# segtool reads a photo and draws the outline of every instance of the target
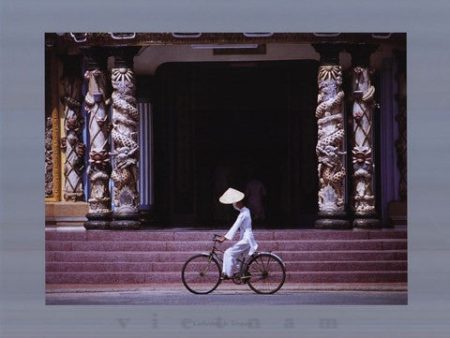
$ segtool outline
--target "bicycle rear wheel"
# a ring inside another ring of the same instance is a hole
[[[286,274],[284,264],[278,257],[269,253],[261,253],[251,259],[248,264],[247,272],[250,276],[248,283],[249,287],[255,292],[259,294],[272,294],[276,292],[281,288],[285,281]]]
[[[217,288],[221,281],[220,277],[221,275],[220,266],[217,260],[212,256],[205,254],[200,254],[190,257],[183,266],[182,271],[182,281],[185,287],[191,292],[195,294],[208,294]]]

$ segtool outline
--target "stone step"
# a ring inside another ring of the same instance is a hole
[[[107,263],[66,262],[51,262],[46,264],[46,271],[51,272],[180,272],[183,266],[184,262],[153,262],[131,263],[127,262]],[[407,261],[401,261],[334,261],[310,262],[304,261],[290,261],[285,262],[287,271],[296,271],[300,272],[313,271],[407,271]]]
[[[47,228],[45,234],[45,240],[72,241],[210,241],[214,234],[224,234],[228,229],[204,230],[182,230],[178,231],[170,230],[148,230],[126,231],[101,230],[87,231],[81,228],[76,231],[68,231],[61,229]],[[362,230],[320,230],[306,229],[291,230],[281,229],[277,230],[254,230],[255,237],[258,241],[267,240],[351,240],[378,239],[407,239],[407,234],[406,230],[386,229],[376,231],[372,230],[368,231]]]
[[[48,251],[46,254],[46,262],[184,262],[191,256],[199,252],[197,251],[171,252],[163,251],[141,252],[96,251],[85,252],[77,251]],[[407,260],[407,250],[374,250],[324,251],[311,251],[279,251],[273,252],[278,255],[285,261],[364,261]]]
[[[61,241],[50,240],[46,242],[46,251],[115,251],[144,251],[148,252],[157,251],[208,251],[212,246],[212,241],[171,241],[167,242],[163,241],[126,241],[122,242],[114,241]],[[306,240],[300,241],[296,240],[258,241],[260,249],[266,251],[306,251],[311,250],[336,251],[359,250],[403,250],[407,249],[407,240],[387,239],[381,240]],[[227,243],[218,247],[223,250],[234,243]]]
[[[210,250],[212,246],[212,237],[214,233],[223,234],[225,230],[190,230],[180,229],[158,230],[120,231],[105,230],[95,231],[87,231],[82,228],[74,229],[46,229],[46,277],[48,283],[96,284],[113,283],[181,283],[180,275],[183,264],[192,255]],[[285,261],[289,281],[299,283],[332,282],[336,283],[369,282],[381,283],[398,282],[407,282],[407,236],[406,229],[389,229],[374,231],[309,230],[269,230],[255,230],[255,235],[261,251],[272,251]],[[224,250],[235,242],[226,242],[218,247]]]
[[[74,284],[95,284],[144,283],[176,283],[181,284],[181,274],[178,272],[157,272],[153,273],[143,272],[110,273],[88,272],[64,273],[56,272],[47,272],[46,277],[46,283],[51,284],[63,284],[67,283]],[[338,272],[334,271],[332,272],[288,272],[286,278],[286,283],[374,283],[403,282],[407,282],[407,273],[403,271],[378,272],[374,271],[342,271]]]

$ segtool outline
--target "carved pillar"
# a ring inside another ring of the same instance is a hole
[[[136,48],[128,48],[122,47],[114,50],[115,61],[111,76],[113,89],[112,98],[112,119],[113,127],[111,132],[113,147],[111,155],[113,159],[113,168],[111,176],[114,185],[113,190],[113,222],[111,222],[111,228],[122,229],[131,229],[140,227],[139,215],[139,195],[137,190],[138,182],[138,169],[137,167],[139,155],[138,135],[139,125],[139,113],[136,108],[135,87],[135,80],[134,73],[132,69],[133,63],[133,57],[136,52]]]
[[[375,106],[375,89],[371,82],[370,55],[376,50],[377,46],[373,45],[351,45],[346,48],[352,55],[353,70],[352,79],[352,95],[353,103],[351,120],[352,124],[351,147],[352,145],[352,180],[351,205],[355,218],[353,222],[353,227],[366,228],[375,228],[381,226],[376,213],[375,178],[374,135],[374,123],[373,114]]]
[[[111,218],[111,202],[109,184],[111,169],[109,154],[110,148],[109,138],[110,128],[109,112],[110,96],[109,80],[106,76],[106,55],[97,50],[91,49],[84,52],[85,56],[86,71],[84,76],[88,83],[88,89],[85,98],[85,108],[89,117],[88,127],[89,135],[89,167],[88,172],[90,183],[90,189],[88,201],[88,214],[85,216],[89,219],[85,224],[86,229],[103,229],[109,226]]]
[[[345,146],[344,93],[342,89],[342,70],[339,64],[339,53],[343,46],[330,44],[317,44],[312,45],[320,55],[320,65],[318,73],[318,104],[315,114],[318,126],[318,140],[316,148],[316,152],[318,159],[318,166],[319,186],[318,197],[319,217],[314,224],[318,228],[351,228],[350,224],[346,218],[346,202],[345,181],[346,176],[345,159]]]
[[[54,193],[53,186],[53,152],[52,117],[46,117],[45,124],[45,197],[47,198],[52,197]]]
[[[398,66],[398,98],[397,96],[398,104],[398,113],[395,118],[398,124],[399,132],[399,136],[395,143],[397,154],[397,165],[400,172],[399,193],[401,201],[407,201],[407,133],[406,129],[407,121],[406,113],[407,109],[406,86],[406,51],[396,51]]]
[[[54,196],[54,192],[53,153],[53,135],[52,106],[53,102],[52,97],[52,73],[56,73],[52,68],[52,56],[51,51],[47,46],[45,53],[45,196],[46,200]]]
[[[82,176],[84,168],[84,158],[85,146],[82,141],[81,132],[82,134],[83,119],[81,112],[81,86],[82,82],[79,56],[68,56],[63,59],[64,64],[64,68],[62,80],[63,94],[61,99],[64,106],[64,121],[65,137],[61,139],[61,149],[65,152],[64,171],[64,200],[69,201],[78,201],[83,200],[83,191]]]

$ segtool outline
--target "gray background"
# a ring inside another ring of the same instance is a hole
[[[27,1],[21,0],[1,0],[0,5],[0,226],[0,283],[0,337],[50,337],[277,337],[432,337],[448,337],[450,330],[450,260],[449,244],[450,226],[447,219],[450,159],[449,153],[450,23],[450,1],[335,1],[279,1],[253,0],[216,2],[211,0],[197,1],[119,1],[75,0],[65,3],[54,0]],[[339,32],[408,32],[408,110],[409,222],[409,306],[322,306],[246,307],[76,306],[44,306],[44,160],[43,156],[44,114],[44,34],[48,32],[131,31],[151,32],[164,31],[208,31]]]

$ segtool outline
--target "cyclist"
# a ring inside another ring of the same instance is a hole
[[[232,277],[232,271],[238,257],[244,254],[252,255],[257,249],[258,245],[254,238],[252,230],[252,221],[250,211],[244,204],[243,200],[245,196],[244,193],[230,187],[219,199],[220,202],[224,204],[232,204],[235,209],[239,211],[239,215],[234,223],[227,233],[223,236],[218,237],[218,241],[221,243],[227,240],[232,240],[239,228],[240,234],[240,240],[224,252],[223,261],[222,279],[228,279]]]

